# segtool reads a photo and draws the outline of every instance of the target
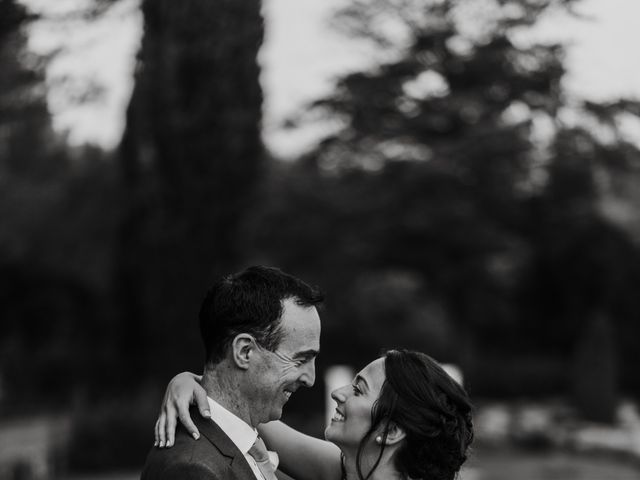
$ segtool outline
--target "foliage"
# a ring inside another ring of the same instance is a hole
[[[432,352],[444,351],[444,360],[461,362],[472,390],[487,392],[478,382],[492,375],[479,360],[489,354],[504,359],[546,358],[549,365],[564,364],[564,382],[551,381],[570,390],[571,353],[593,310],[609,312],[620,330],[638,333],[633,321],[639,309],[630,282],[637,274],[640,259],[634,239],[603,213],[607,184],[625,174],[637,175],[639,151],[622,136],[618,126],[623,115],[637,115],[637,102],[627,99],[609,103],[569,102],[561,84],[565,63],[561,44],[523,42],[521,34],[551,8],[571,8],[575,2],[495,1],[485,16],[478,2],[365,0],[352,3],[336,18],[347,32],[369,39],[388,54],[379,65],[340,77],[335,92],[310,106],[344,126],[327,137],[297,165],[277,169],[272,188],[281,194],[266,205],[257,241],[283,265],[308,271],[331,289],[324,335],[333,340],[346,337],[348,342],[331,343],[336,360],[344,357],[343,348],[368,352],[381,342],[412,342]],[[568,108],[579,109],[584,125],[565,120]],[[530,371],[518,384],[540,385],[538,372]],[[510,393],[508,378],[494,385],[493,392]],[[632,341],[623,340],[621,355],[630,359]],[[621,374],[628,389],[635,363]],[[401,335],[403,322],[409,322],[406,331],[421,333],[412,337]],[[391,324],[399,327],[397,339],[388,332]],[[421,308],[420,304],[437,305],[437,310]],[[266,230],[265,225],[280,225],[277,230]],[[474,18],[471,30],[464,19]]]
[[[73,413],[66,468],[74,472],[96,472],[126,469],[141,470],[146,456],[153,443],[152,427],[156,412],[148,406],[155,403],[160,393],[154,389],[133,395],[122,395],[95,403],[90,407],[82,407]]]
[[[68,149],[61,138],[53,134],[45,95],[43,61],[26,50],[25,26],[33,19],[19,3],[4,0],[1,4],[0,60],[4,71],[0,78],[0,216],[2,220],[0,231],[0,351],[1,379],[7,403],[19,409],[37,400],[46,390],[50,408],[68,401],[75,391],[96,380],[91,367],[103,366],[106,358],[113,356],[108,334],[109,306],[108,294],[117,207],[112,157],[92,147]]]
[[[574,383],[573,387],[574,399],[585,419],[594,421],[607,422],[613,422],[617,404],[617,374],[613,334],[610,320],[605,316],[594,313],[588,320],[587,326],[579,337],[575,353],[575,372],[573,373]],[[581,373],[588,371],[588,375]],[[597,356],[593,354],[597,351]]]
[[[90,148],[70,150],[52,133],[45,99],[41,61],[26,54],[22,29],[29,15],[14,1],[0,0],[0,214],[4,222],[0,231],[0,363],[4,382],[15,398],[35,400],[43,390],[65,402],[87,389],[101,394],[139,382],[140,375],[163,384],[176,370],[201,368],[196,316],[202,295],[213,278],[249,263],[273,263],[327,290],[320,367],[337,362],[360,366],[384,348],[404,345],[426,351],[440,360],[460,363],[471,392],[491,396],[544,395],[573,390],[586,413],[599,386],[608,406],[599,418],[607,418],[615,391],[639,393],[637,347],[639,301],[634,289],[640,279],[639,233],[629,227],[629,213],[637,210],[640,154],[619,127],[623,118],[638,117],[640,103],[629,98],[600,103],[571,101],[561,87],[565,64],[562,45],[522,41],[521,34],[552,8],[570,8],[576,1],[527,0],[489,1],[364,0],[351,2],[336,20],[345,31],[369,39],[385,54],[379,65],[340,77],[334,92],[310,106],[311,117],[320,113],[344,125],[295,163],[266,160],[260,140],[261,102],[257,56],[263,33],[259,2],[143,1],[145,30],[124,139],[118,152],[106,153]],[[80,415],[74,442],[74,466],[91,469],[105,462],[102,451],[86,458],[82,447],[100,442],[106,424],[117,426],[106,445],[128,432],[120,404],[105,407],[105,421]],[[592,320],[595,311],[607,319],[603,335]],[[301,396],[295,416],[317,400]],[[90,15],[99,14],[112,0],[100,0]],[[566,120],[571,109],[581,121]],[[595,385],[590,372],[603,374]]]
[[[38,59],[29,55],[25,47],[25,36],[22,28],[30,18],[25,9],[13,0],[2,0],[0,6],[0,61],[3,66],[3,73],[0,79],[0,172],[0,181],[7,183],[13,178],[32,183],[51,177],[64,167],[64,158],[59,154],[49,123],[49,117],[42,85],[43,78],[42,65],[38,63]]]
[[[127,114],[127,125],[120,152],[120,169],[123,181],[126,210],[118,230],[115,286],[121,318],[120,333],[123,359],[130,368],[141,369],[151,375],[162,373],[161,379],[181,367],[200,368],[202,360],[196,325],[197,310],[206,289],[214,278],[230,271],[243,261],[238,240],[239,224],[252,203],[254,189],[263,168],[260,128],[262,93],[258,80],[257,52],[262,40],[263,29],[259,1],[240,2],[228,1],[214,3],[198,0],[177,3],[163,0],[142,2],[145,27],[135,87]],[[175,332],[184,332],[184,341],[175,342]],[[180,358],[188,364],[178,363],[173,358]],[[140,349],[141,344],[149,345],[149,349]]]

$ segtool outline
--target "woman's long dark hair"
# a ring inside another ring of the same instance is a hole
[[[473,439],[472,406],[466,391],[443,370],[434,359],[423,353],[406,350],[390,350],[384,355],[386,378],[378,398],[373,406],[371,427],[360,443],[355,459],[359,480],[367,480],[373,473],[381,460],[390,428],[395,425],[403,430],[406,436],[395,457],[395,466],[406,478],[430,480],[452,480],[467,458],[468,449]],[[380,427],[382,427],[382,442],[378,458],[366,476],[362,473],[361,458],[366,444]]]

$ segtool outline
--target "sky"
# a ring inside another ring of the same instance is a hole
[[[49,54],[62,48],[52,59],[47,70],[48,100],[55,130],[65,134],[70,144],[94,143],[108,149],[118,145],[124,126],[124,114],[131,92],[136,53],[139,47],[142,23],[138,0],[121,0],[98,21],[88,24],[80,19],[63,21],[54,19],[38,21],[29,29],[29,47],[36,53]],[[376,52],[367,44],[346,38],[331,27],[331,12],[350,0],[264,0],[265,39],[259,58],[262,68],[261,81],[265,95],[263,137],[268,148],[279,157],[293,157],[310,146],[332,126],[318,123],[293,132],[282,128],[282,122],[311,100],[331,91],[334,80],[339,74],[365,67],[376,61]],[[560,40],[566,43],[568,73],[564,80],[567,89],[572,95],[595,100],[614,99],[623,96],[640,98],[640,65],[635,46],[640,45],[640,0],[583,0],[577,10],[587,18],[578,21],[558,14],[550,15],[533,34],[542,40]],[[55,16],[92,2],[85,0],[20,0],[35,11]],[[485,11],[496,0],[466,0],[477,3]],[[87,92],[89,86],[98,94],[88,97],[77,92]]]

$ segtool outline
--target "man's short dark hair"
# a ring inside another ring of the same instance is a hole
[[[199,315],[200,329],[206,352],[206,363],[214,365],[221,361],[234,338],[241,333],[251,334],[261,346],[271,351],[275,350],[282,339],[281,318],[283,311],[283,300],[293,299],[298,306],[311,307],[321,304],[323,296],[319,290],[308,285],[303,281],[276,268],[263,266],[252,266],[240,272],[224,277],[212,286],[203,301]]]

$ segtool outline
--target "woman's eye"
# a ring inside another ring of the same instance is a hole
[[[362,393],[361,389],[356,385],[352,385],[353,390],[355,395],[361,395]]]

